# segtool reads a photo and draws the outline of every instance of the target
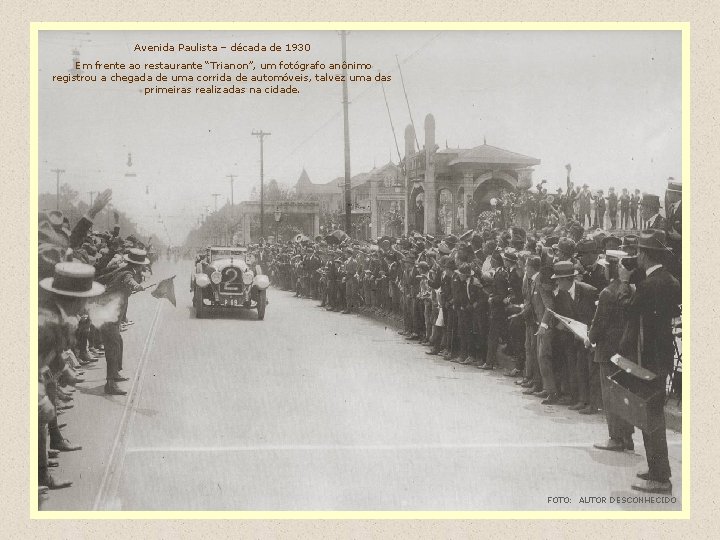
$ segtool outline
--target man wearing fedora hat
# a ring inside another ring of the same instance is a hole
[[[106,394],[115,395],[125,395],[127,392],[119,388],[116,383],[128,380],[119,374],[122,369],[123,349],[123,342],[120,330],[120,325],[126,313],[130,295],[144,290],[144,287],[140,284],[143,278],[142,268],[150,263],[146,251],[136,248],[130,248],[123,258],[126,265],[116,272],[108,285],[106,293],[107,297],[120,296],[120,315],[117,321],[107,322],[101,326],[100,330],[105,347],[106,369],[106,384],[104,390]]]
[[[664,260],[669,254],[665,232],[660,230],[646,230],[638,236],[638,268],[644,271],[645,279],[641,279],[633,292],[629,282],[630,272],[621,265],[619,269],[621,284],[618,294],[618,303],[625,308],[628,322],[619,347],[620,353],[627,358],[634,359],[638,364],[656,374],[656,378],[646,384],[664,395],[667,376],[672,371],[674,360],[674,337],[672,331],[672,320],[680,314],[679,307],[682,301],[681,285],[664,266]],[[669,493],[673,489],[670,481],[671,473],[668,456],[664,414],[664,400],[660,400],[647,411],[656,420],[658,428],[651,432],[642,431],[648,466],[648,470],[638,474],[640,481],[631,486],[635,490],[653,493]]]
[[[73,341],[73,328],[77,328],[80,316],[88,299],[100,295],[105,290],[104,286],[94,281],[95,271],[92,266],[77,262],[61,262],[55,265],[53,276],[44,278],[40,282],[38,329],[38,356],[40,363],[39,388],[40,392],[39,413],[39,483],[53,490],[70,486],[71,482],[57,480],[48,471],[47,437],[49,432],[51,449],[58,451],[72,451],[81,449],[81,446],[75,446],[62,436],[57,420],[54,389],[67,368],[61,352],[70,347]]]
[[[582,322],[589,326],[595,313],[595,303],[599,291],[590,285],[576,280],[578,272],[573,263],[569,261],[559,261],[554,264],[554,273],[551,277],[556,283],[554,305],[554,311],[558,314]],[[566,396],[560,399],[559,403],[568,405],[575,410],[581,410],[587,408],[589,397],[588,387],[589,381],[589,354],[585,343],[580,341],[570,332],[560,326],[560,349],[564,364],[562,372],[562,387]]]
[[[605,270],[598,262],[599,255],[598,251],[597,244],[594,240],[584,239],[577,244],[577,252],[580,264],[582,265],[582,281],[589,284],[594,287],[601,292],[608,284],[605,274]]]
[[[599,370],[597,383],[591,370],[591,392],[597,394],[599,390],[609,384],[607,377],[613,374],[617,368],[610,361],[611,357],[618,352],[619,344],[623,334],[626,324],[625,312],[618,303],[618,295],[621,284],[618,270],[621,259],[627,257],[626,252],[615,250],[607,250],[605,256],[603,267],[610,282],[608,286],[601,291],[596,312],[589,330],[588,340],[596,345],[593,367]],[[593,444],[595,448],[611,451],[635,450],[632,436],[634,430],[633,426],[611,412],[605,406],[609,437],[606,442]]]

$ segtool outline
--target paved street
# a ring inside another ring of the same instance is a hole
[[[333,314],[315,307],[315,302],[293,298],[291,293],[271,289],[265,321],[257,321],[256,312],[199,320],[194,318],[188,286],[191,262],[159,263],[154,272],[159,279],[176,273],[177,309],[144,293],[132,297],[128,317],[137,323],[124,333],[128,397],[103,395],[104,363],[86,372],[87,382],[79,384],[75,408],[62,415],[68,438],[85,446],[83,451],[62,455],[58,474],[75,480],[73,488],[51,493],[44,509],[195,510],[415,510],[680,509],[681,490],[680,434],[668,431],[675,505],[581,504],[580,497],[638,496],[629,489],[636,471],[645,466],[641,433],[635,433],[636,453],[617,454],[593,449],[592,445],[608,434],[602,416],[584,417],[561,406],[544,407],[537,398],[521,395],[517,386],[500,372],[483,372],[424,355],[425,348],[405,341],[395,330],[362,316]],[[549,504],[548,497],[570,497],[570,503]]]

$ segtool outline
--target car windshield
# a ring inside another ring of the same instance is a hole
[[[212,249],[210,255],[212,261],[225,258],[234,257],[240,257],[244,258],[247,249],[239,248],[234,249]]]

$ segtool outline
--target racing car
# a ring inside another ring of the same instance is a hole
[[[264,319],[267,302],[267,289],[270,283],[268,276],[262,273],[261,265],[256,265],[253,255],[244,247],[231,247],[209,246],[204,256],[198,258],[194,271],[191,276],[190,289],[193,294],[193,304],[196,318],[204,318],[210,315],[213,309],[227,309],[231,310],[248,309],[257,309],[259,321]]]

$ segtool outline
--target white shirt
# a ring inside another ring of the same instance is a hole
[[[650,276],[654,271],[662,267],[664,265],[660,264],[658,264],[651,267],[646,270],[646,277]]]
[[[575,298],[575,292],[576,288],[575,284],[576,282],[574,279],[571,288],[567,291],[570,295],[574,302]],[[554,292],[554,294],[556,297],[560,290],[558,286]]]

